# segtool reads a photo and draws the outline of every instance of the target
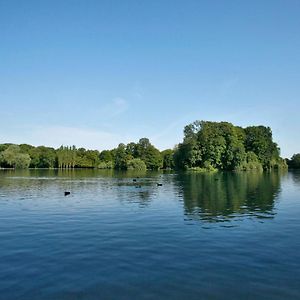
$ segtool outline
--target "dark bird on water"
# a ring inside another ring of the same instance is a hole
[[[157,183],[157,186],[162,186],[162,183]]]
[[[136,182],[138,180],[134,179],[133,178],[133,182]]]
[[[70,195],[70,192],[69,191],[65,191],[64,194],[64,196]]]

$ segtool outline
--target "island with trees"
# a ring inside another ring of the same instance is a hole
[[[51,147],[41,146],[36,147],[28,144],[0,144],[0,168],[59,168],[63,169],[78,168],[91,168],[125,170],[140,170],[177,169],[203,171],[212,171],[223,170],[229,171],[266,170],[288,168],[287,161],[280,157],[280,150],[278,146],[273,140],[271,128],[263,126],[251,126],[244,128],[234,125],[228,122],[196,121],[184,127],[184,140],[172,149],[160,151],[146,138],[141,138],[137,143],[119,144],[117,148],[102,151],[85,149],[72,146],[62,146],[57,149]],[[300,154],[296,154],[288,161],[289,165],[295,168],[299,168]]]
[[[298,154],[294,154],[291,158],[292,159],[287,159],[287,163],[289,168],[294,169],[300,169],[300,153],[296,153]]]

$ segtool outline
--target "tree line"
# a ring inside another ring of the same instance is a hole
[[[141,138],[138,143],[120,144],[116,149],[99,151],[97,150],[88,150],[84,148],[77,148],[74,146],[62,146],[57,149],[51,147],[41,146],[36,147],[26,144],[17,145],[8,143],[4,144],[0,144],[0,167],[5,168],[59,168],[63,169],[78,168],[93,168],[106,169],[129,170],[155,170],[163,168],[168,169],[173,168],[173,150],[160,151],[151,144],[148,138]]]
[[[280,150],[277,144],[273,141],[272,132],[270,127],[260,126],[251,126],[244,128],[234,125],[228,122],[195,121],[194,123],[187,125],[184,129],[184,137],[183,142],[178,145],[174,154],[175,165],[185,169],[192,168],[203,170],[258,170],[280,168],[287,168],[287,164],[285,160],[280,157]]]
[[[289,168],[294,169],[300,169],[300,153],[296,153],[298,154],[294,154],[291,158],[292,159],[287,159],[287,163],[289,167]]]
[[[0,144],[0,167],[5,168],[91,168],[125,170],[134,170],[183,169],[190,169],[202,171],[229,170],[257,170],[281,168],[287,168],[287,162],[280,157],[280,150],[277,144],[273,141],[271,128],[263,126],[252,126],[244,128],[225,122],[196,121],[184,127],[184,140],[173,148],[161,151],[151,144],[148,138],[141,138],[137,143],[119,144],[117,148],[102,151],[85,149],[72,146],[62,146],[57,149],[51,147],[41,146],[36,147],[26,144]],[[300,154],[296,154],[288,161],[290,166],[299,167]]]

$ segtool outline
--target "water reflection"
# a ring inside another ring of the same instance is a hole
[[[129,171],[129,172],[109,170],[77,169],[73,170],[43,169],[31,169],[27,170],[0,170],[0,198],[2,189],[4,197],[13,197],[17,199],[26,197],[31,199],[47,194],[47,196],[58,197],[64,194],[64,191],[70,191],[72,196],[81,196],[82,200],[87,197],[98,199],[108,198],[117,199],[122,203],[138,203],[140,207],[147,207],[152,201],[154,196],[158,189],[157,184],[162,178],[162,172],[141,172]]]
[[[274,202],[280,191],[280,179],[282,175],[278,172],[262,173],[254,173],[246,172],[240,173],[224,172],[226,173],[206,174],[193,173],[185,174],[181,174],[175,177],[184,201],[184,207],[186,218],[197,219],[208,222],[222,222],[229,221],[234,218],[243,217],[253,217],[262,219],[267,218],[271,218],[275,215]]]
[[[263,173],[251,173],[247,172],[237,173],[229,172],[209,174],[205,173],[179,173],[145,172],[141,173],[129,172],[118,172],[110,170],[80,170],[22,170],[18,171],[8,170],[0,172],[0,197],[12,196],[16,199],[26,198],[33,199],[46,196],[50,199],[60,197],[65,190],[71,191],[80,201],[103,199],[118,199],[121,203],[136,204],[146,209],[153,201],[167,201],[163,199],[174,199],[176,192],[183,201],[184,215],[189,219],[205,222],[223,222],[248,217],[262,220],[266,218],[273,218],[276,212],[274,208],[274,202],[280,191],[282,173],[277,172]],[[300,181],[300,173],[296,173],[292,175],[294,181]],[[157,183],[162,183],[162,186],[157,186]]]
[[[300,173],[289,172],[287,176],[279,173],[225,173],[209,174],[148,172],[142,175],[108,171],[86,170],[66,171],[50,170],[0,171],[0,281],[1,299],[99,299],[112,299],[223,299],[225,294],[228,299],[261,299],[263,295],[271,299],[300,299],[299,280],[300,276],[299,203]],[[273,218],[277,212],[276,223],[269,219],[265,222],[262,217]],[[71,190],[71,196],[64,197],[64,190]],[[216,221],[230,221],[222,224]],[[182,221],[184,213],[187,221]]]
[[[300,184],[300,170],[293,170],[293,172],[291,173],[293,180],[293,182],[299,186]]]

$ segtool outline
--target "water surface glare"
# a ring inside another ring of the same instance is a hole
[[[211,299],[300,299],[300,172],[244,173],[220,173],[212,174],[153,172],[141,174],[91,170],[62,171],[54,170],[30,170],[22,171],[0,170],[0,299]],[[70,195],[64,197],[64,191],[71,191]]]

